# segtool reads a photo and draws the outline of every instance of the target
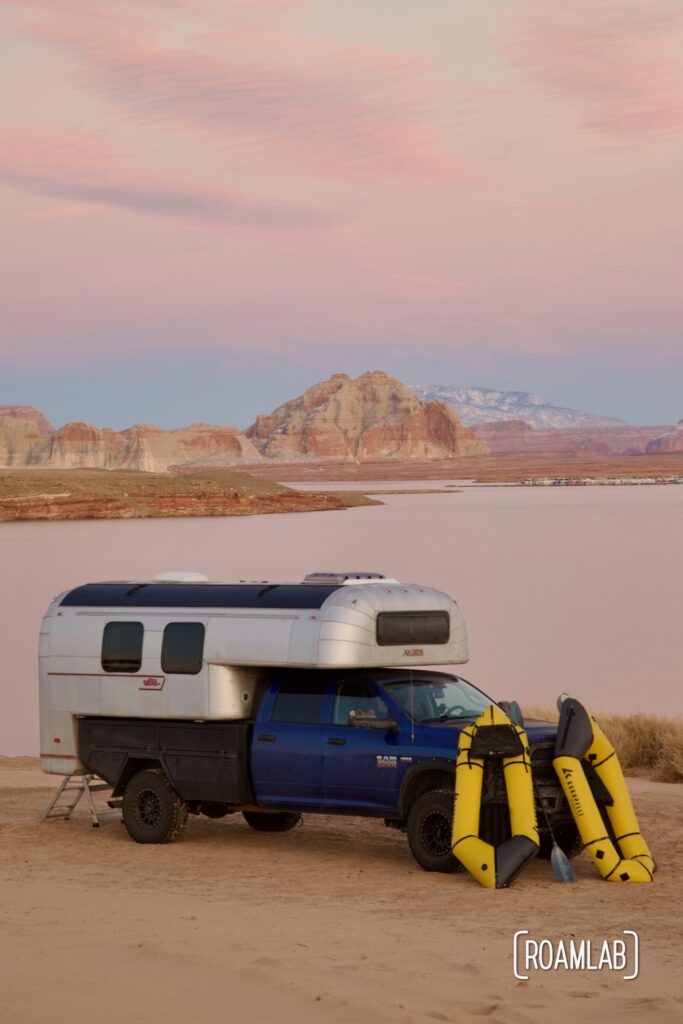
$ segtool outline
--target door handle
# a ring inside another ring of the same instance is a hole
[[[337,745],[341,746],[346,744],[346,739],[342,738],[327,738],[326,743],[332,745]]]
[[[259,734],[257,737],[258,740],[264,742],[272,742],[276,741],[276,736],[272,734]]]

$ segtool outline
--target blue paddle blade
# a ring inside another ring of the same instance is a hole
[[[555,841],[553,841],[553,845],[551,853],[551,865],[556,877],[560,882],[567,883],[571,883],[575,882],[575,876],[571,865],[568,858]]]

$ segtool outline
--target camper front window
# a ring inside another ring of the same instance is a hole
[[[408,644],[440,645],[449,643],[450,633],[450,617],[447,611],[417,611],[413,612],[379,612],[376,621],[376,638],[378,646],[394,646]]]

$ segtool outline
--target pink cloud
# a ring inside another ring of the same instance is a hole
[[[506,27],[503,46],[512,62],[529,73],[543,90],[576,101],[581,111],[581,125],[587,130],[622,140],[634,140],[677,135],[683,130],[683,64],[680,47],[683,31],[683,8],[680,3],[667,0],[635,0],[627,4],[619,0],[574,0],[570,3],[549,3],[545,0],[523,0]]]
[[[223,227],[228,226],[264,227],[276,229],[310,228],[330,223],[330,218],[323,213],[289,204],[263,201],[238,193],[205,187],[186,181],[147,172],[126,162],[117,151],[95,135],[79,132],[0,124],[0,181],[24,192],[47,197],[127,210],[131,212],[176,218]]]
[[[365,46],[343,46],[325,40],[297,37],[267,20],[250,17],[231,20],[215,15],[215,7],[202,4],[181,23],[161,14],[161,6],[123,3],[104,6],[78,0],[30,0],[20,8],[33,12],[25,27],[34,38],[55,45],[75,58],[75,71],[87,85],[123,107],[141,123],[198,129],[227,151],[261,161],[349,180],[451,177],[460,169],[458,163],[442,142],[432,119],[433,96],[425,69],[410,56]],[[287,10],[292,4],[265,0],[265,9]],[[171,11],[192,11],[183,0],[173,0]],[[255,6],[262,12],[263,0]]]

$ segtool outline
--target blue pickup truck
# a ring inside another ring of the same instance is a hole
[[[86,769],[106,779],[113,787],[112,804],[122,807],[124,825],[133,839],[142,843],[166,843],[179,837],[190,813],[217,818],[239,811],[256,831],[284,832],[296,826],[304,813],[373,817],[406,833],[413,857],[427,871],[451,872],[459,866],[450,850],[455,761],[459,731],[492,702],[489,697],[457,675],[423,669],[362,668],[347,670],[272,669],[260,681],[249,721],[181,721],[84,715],[78,719],[78,756]],[[560,845],[570,855],[577,849],[577,831],[551,764],[555,725],[539,721],[526,721],[537,791],[542,844],[541,855],[549,855],[551,843],[546,816]],[[481,836],[497,846],[510,835],[504,785],[493,766],[485,775]]]

